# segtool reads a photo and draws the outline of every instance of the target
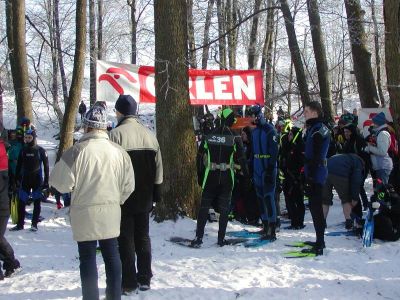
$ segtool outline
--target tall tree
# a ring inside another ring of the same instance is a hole
[[[130,31],[131,37],[131,63],[136,65],[137,61],[137,29],[136,10],[136,0],[127,0],[127,2],[130,7],[130,13],[131,33]]]
[[[97,53],[97,57],[100,61],[103,57],[103,0],[98,0],[98,12],[97,21],[98,19],[97,26],[97,38],[98,46]]]
[[[157,204],[156,213],[157,220],[176,219],[179,213],[183,213],[192,217],[196,215],[197,206],[199,198],[199,189],[197,185],[195,160],[196,156],[196,148],[194,132],[192,125],[191,108],[189,102],[187,56],[187,1],[175,0],[166,1],[162,0],[154,0],[155,57],[155,84],[157,101],[156,106],[156,114],[157,134],[163,158],[164,180],[161,202]]]
[[[273,102],[271,99],[272,94],[273,72],[272,66],[273,64],[274,37],[275,29],[274,15],[275,11],[274,9],[269,9],[267,15],[266,27],[266,31],[263,48],[261,63],[261,69],[265,71],[265,87],[264,100],[267,111],[272,112],[273,108]],[[270,8],[275,5],[275,0],[268,0],[267,7]]]
[[[400,0],[384,0],[385,40],[385,52],[386,66],[387,84],[390,100],[390,105],[393,111],[394,123],[396,130],[397,138],[400,139],[400,66]]]
[[[89,33],[90,55],[90,103],[91,105],[95,103],[96,101],[96,64],[97,60],[96,45],[96,30],[95,26],[96,22],[95,9],[95,1],[93,0],[89,0]]]
[[[325,47],[321,25],[318,3],[317,0],[308,0],[307,5],[313,45],[314,53],[316,64],[318,76],[320,91],[320,95],[322,107],[324,112],[324,116],[327,121],[333,122],[334,118],[332,102],[331,84],[330,80],[327,60]]]
[[[237,47],[238,33],[238,29],[235,29],[230,31],[230,32],[227,36],[227,41],[228,45],[227,49],[228,53],[229,67],[230,70],[236,69],[236,57]],[[235,26],[233,25],[237,23],[237,1],[227,0],[226,1],[226,26],[229,30]]]
[[[224,0],[217,0],[217,8],[218,30],[218,34],[221,38],[218,40],[219,56],[219,60],[217,61],[219,64],[220,69],[227,69],[226,56],[226,37],[224,34],[226,30],[225,6],[225,4]]]
[[[68,91],[67,82],[64,64],[63,54],[61,40],[61,29],[59,15],[59,0],[54,0],[54,8],[55,30],[55,35],[57,48],[58,56],[57,54],[59,67],[62,86],[63,96],[64,105],[65,107],[68,101]]]
[[[366,37],[363,22],[362,12],[359,0],[345,0],[345,5],[347,17],[347,22],[349,31],[352,53],[354,69],[361,106],[365,108],[370,108],[379,107],[379,102],[374,78],[371,65],[371,55],[366,46]]]
[[[299,89],[301,97],[302,104],[304,107],[306,103],[310,102],[310,98],[309,94],[307,81],[302,60],[300,51],[294,26],[294,21],[292,16],[288,5],[287,0],[279,0],[281,5],[281,10],[285,21],[285,25],[288,38],[288,43],[291,56],[294,66]]]
[[[214,0],[208,0],[208,4],[204,28],[203,41],[203,45],[206,45],[203,47],[202,56],[202,69],[206,69],[208,60],[209,50],[210,46],[208,45],[209,41],[209,31],[211,24],[212,12],[213,10]]]
[[[187,0],[187,17],[188,33],[188,37],[189,57],[189,63],[190,67],[196,69],[197,67],[196,51],[195,50],[196,47],[195,42],[195,32],[194,28],[193,11],[193,0]]]
[[[87,0],[77,0],[76,7],[76,37],[75,46],[74,63],[71,86],[69,93],[69,99],[66,105],[60,136],[60,140],[59,149],[57,155],[57,162],[65,150],[72,146],[73,142],[73,135],[76,115],[81,95],[84,73],[85,62],[86,40],[86,17]]]
[[[12,48],[9,48],[12,53],[10,58],[13,77],[13,81],[17,106],[17,118],[19,119],[25,116],[26,117],[32,120],[33,115],[32,112],[32,104],[29,83],[29,79],[27,59],[25,37],[26,26],[25,19],[25,0],[13,1],[8,0],[6,3],[7,19],[12,21],[11,32],[7,29],[7,37],[10,45],[10,40]]]
[[[376,70],[376,82],[378,90],[378,93],[381,105],[383,108],[385,105],[385,100],[382,87],[381,72],[381,58],[380,54],[379,35],[378,23],[377,21],[375,9],[375,0],[371,0],[370,6],[371,8],[371,15],[373,23],[374,33],[375,58]]]
[[[257,44],[258,28],[259,18],[259,14],[257,14],[253,17],[252,22],[250,37],[250,40],[248,48],[248,69],[253,69],[256,67],[257,61],[257,48],[256,50]],[[255,13],[260,10],[262,2],[261,0],[254,0],[254,13]]]

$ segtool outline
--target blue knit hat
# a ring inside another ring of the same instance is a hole
[[[372,122],[378,126],[380,126],[386,124],[386,118],[384,112],[381,112],[379,113],[372,118]]]
[[[88,111],[83,119],[83,124],[90,128],[99,129],[107,129],[108,122],[107,121],[107,112],[104,104],[99,102],[96,102]]]
[[[117,111],[123,115],[127,116],[128,115],[135,115],[137,111],[137,104],[133,97],[129,95],[120,95],[117,101],[116,100],[115,108]]]

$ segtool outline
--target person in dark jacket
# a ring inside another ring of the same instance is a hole
[[[260,204],[261,217],[263,225],[263,239],[274,241],[276,238],[277,214],[277,207],[275,201],[275,195],[277,171],[278,147],[277,133],[274,127],[267,123],[260,106],[257,105],[252,107],[252,111],[251,114],[257,127],[252,131],[252,149],[253,153],[252,157],[253,167],[253,180],[258,200]]]
[[[44,148],[37,145],[36,140],[36,131],[32,126],[25,131],[24,138],[24,146],[20,153],[17,164],[16,173],[16,181],[19,188],[18,193],[19,198],[18,207],[18,222],[16,226],[10,229],[12,231],[22,230],[24,228],[25,210],[28,201],[32,200],[34,203],[34,207],[31,226],[31,231],[37,231],[41,208],[41,202],[45,197],[42,190],[48,190],[49,168],[47,153]]]
[[[82,100],[78,108],[78,111],[81,116],[81,121],[82,121],[84,117],[87,110],[87,108],[84,102],[82,101],[84,100]]]
[[[5,271],[4,275],[0,264],[0,280],[4,280],[4,277],[9,277],[20,267],[20,263],[15,257],[13,249],[7,240],[4,236],[10,214],[10,209],[8,191],[8,160],[3,139],[0,137],[0,257],[3,262],[3,267]]]
[[[219,222],[218,241],[218,245],[222,247],[226,244],[225,237],[231,198],[235,179],[234,170],[234,163],[233,159],[235,152],[242,171],[245,177],[249,177],[248,169],[242,141],[240,136],[235,135],[230,128],[235,123],[234,112],[230,109],[225,109],[221,112],[219,125],[208,135],[203,138],[197,154],[197,164],[198,182],[202,189],[202,195],[200,208],[198,213],[196,235],[190,246],[195,247],[201,247],[205,227],[207,220],[208,211],[215,198],[220,215]]]
[[[302,129],[298,127],[293,127],[289,132],[287,136],[287,142],[283,143],[280,150],[280,169],[283,173],[283,191],[285,196],[286,204],[291,224],[291,225],[285,229],[292,229],[296,230],[304,228],[304,218],[305,212],[304,199],[304,195],[302,183],[302,176],[301,172],[304,166],[304,142],[302,138]]]
[[[364,176],[364,182],[367,177],[371,167],[370,155],[363,150],[367,145],[367,143],[363,137],[357,132],[357,127],[353,124],[349,124],[344,128],[345,142],[343,148],[343,153],[347,154],[352,153],[356,154],[362,158],[364,162],[365,169]],[[360,194],[362,202],[365,210],[368,205],[368,198],[363,184],[360,190]],[[360,203],[356,205],[362,205]]]
[[[132,163],[135,174],[136,189],[122,206],[121,229],[121,233],[119,239],[119,246],[122,265],[122,288],[123,294],[129,294],[133,292],[138,288],[143,291],[150,289],[150,284],[152,276],[151,261],[151,242],[149,234],[149,215],[153,207],[153,203],[158,201],[160,197],[160,190],[163,179],[163,170],[161,152],[158,142],[154,134],[140,122],[136,115],[137,111],[137,104],[133,97],[129,95],[120,95],[116,102],[115,106],[118,123],[116,127],[110,131],[110,140],[122,146],[128,153],[131,158]],[[135,253],[137,258],[135,263]]]
[[[346,229],[353,229],[353,222],[351,216],[352,210],[360,200],[360,189],[364,182],[364,173],[365,171],[364,162],[361,157],[355,154],[340,154],[330,157],[327,162],[328,170],[328,177],[322,193],[324,211],[325,219],[329,211],[329,206],[333,205],[332,198],[333,200],[332,188],[334,188],[338,194],[341,201],[346,222]],[[359,211],[356,216],[361,219],[363,214]]]
[[[324,236],[324,232],[326,224],[323,212],[322,201],[321,195],[328,173],[326,165],[327,163],[326,159],[330,142],[330,131],[323,123],[323,111],[320,103],[316,101],[312,101],[307,103],[304,110],[304,114],[306,121],[305,148],[305,164],[304,168],[305,182],[305,193],[309,199],[309,204],[314,226],[316,233],[316,241],[312,248],[303,250],[305,252],[310,252],[316,255],[323,255],[323,248],[325,248]]]

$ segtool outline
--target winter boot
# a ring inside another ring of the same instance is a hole
[[[202,238],[200,238],[196,237],[195,239],[191,241],[190,246],[194,248],[200,248],[203,242],[202,243]]]
[[[276,231],[275,233],[276,227],[276,223],[272,222],[268,224],[268,228],[265,236],[262,237],[262,239],[273,241],[277,240],[276,239]]]
[[[0,281],[4,280],[4,276],[2,270],[1,269],[1,265],[0,268]]]
[[[352,230],[353,228],[353,220],[351,219],[346,219],[345,224],[345,229],[348,230]]]
[[[269,226],[268,225],[268,221],[262,221],[263,229],[263,235],[267,235]]]
[[[17,231],[22,230],[25,228],[22,226],[17,225],[9,229],[9,231]]]
[[[323,255],[323,247],[321,247],[316,245],[310,248],[309,248],[304,249],[300,252],[305,253],[315,254],[315,256],[319,256]]]
[[[3,266],[5,270],[4,277],[10,277],[15,273],[17,273],[20,269],[20,262],[16,259],[15,259],[12,265],[8,264],[4,266]]]

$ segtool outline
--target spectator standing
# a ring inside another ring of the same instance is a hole
[[[83,300],[99,299],[98,276],[96,261],[96,249],[98,241],[105,264],[106,276],[106,299],[111,300],[121,299],[121,263],[117,238],[120,234],[121,210],[120,206],[124,203],[135,187],[134,175],[129,156],[120,146],[110,141],[106,131],[107,125],[107,116],[105,108],[101,105],[95,105],[87,113],[83,121],[85,133],[79,142],[65,152],[54,168],[50,177],[50,185],[61,193],[67,193],[72,192],[72,197],[70,209],[70,217],[73,236],[78,245]]]

